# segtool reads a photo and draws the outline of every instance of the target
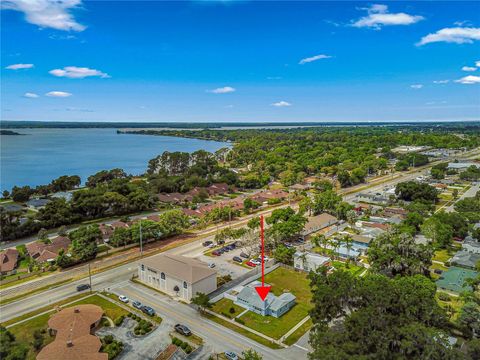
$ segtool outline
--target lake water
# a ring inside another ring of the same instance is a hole
[[[34,186],[50,183],[52,179],[65,175],[80,175],[82,183],[86,181],[87,177],[101,170],[116,168],[122,168],[128,173],[136,175],[145,173],[149,160],[166,151],[173,151],[193,152],[201,149],[212,152],[229,145],[228,143],[174,137],[125,134],[117,134],[115,129],[11,129],[26,136],[1,135],[0,178],[0,190],[10,190],[14,185],[21,186],[27,185]]]

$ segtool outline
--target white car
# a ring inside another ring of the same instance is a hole
[[[125,295],[120,295],[118,298],[121,302],[126,303],[130,302],[129,301],[128,297],[124,296]]]
[[[215,263],[209,263],[208,266],[210,268],[214,268],[216,266]]]
[[[250,262],[258,266],[259,265],[261,265],[261,261],[258,259],[251,259]]]

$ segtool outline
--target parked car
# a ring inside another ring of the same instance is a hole
[[[210,268],[214,268],[216,266],[215,263],[209,263],[208,266]]]
[[[242,252],[240,253],[240,257],[248,259],[249,257],[246,253]]]
[[[143,312],[149,315],[150,316],[154,316],[155,314],[155,310],[152,308],[148,306],[144,306],[141,308],[142,312]]]
[[[218,250],[214,250],[211,254],[214,256],[220,256],[222,253]]]
[[[128,297],[124,296],[125,295],[120,295],[118,298],[121,302],[128,303],[129,301]]]
[[[78,292],[83,291],[89,289],[90,289],[90,285],[88,284],[81,284],[76,287],[77,291],[80,291]]]
[[[213,248],[217,246],[213,243],[212,243],[206,247],[211,248]]]
[[[206,241],[201,244],[205,247],[206,247],[214,243],[211,241]]]
[[[141,302],[137,301],[133,301],[132,306],[138,309],[142,309],[142,305],[143,306]]]
[[[256,265],[261,265],[261,260],[257,259],[251,259],[250,262]]]
[[[434,273],[437,274],[441,275],[443,272],[441,269],[436,269],[435,268]]]
[[[244,262],[243,261],[242,258],[241,258],[238,256],[234,256],[233,259],[233,261],[240,263]]]
[[[224,247],[220,249],[224,252],[229,252],[231,249],[227,247]]]
[[[225,247],[228,248],[230,250],[232,250],[236,248],[235,244],[231,244]]]
[[[256,267],[257,265],[250,261],[249,261],[245,263],[247,264],[245,265],[252,267]]]
[[[174,328],[176,332],[177,332],[185,336],[190,336],[192,334],[190,330],[187,326],[179,324],[176,324]]]
[[[225,244],[225,240],[218,240],[217,243],[219,245]]]
[[[294,245],[289,242],[285,242],[284,245],[285,247],[290,248],[294,247]]]
[[[225,357],[229,360],[239,360],[238,354],[237,356],[234,352],[228,351],[229,352],[225,352]]]

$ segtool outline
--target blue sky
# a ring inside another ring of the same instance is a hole
[[[28,0],[2,0],[1,96],[2,120],[91,121],[172,121],[194,122],[265,121],[271,122],[300,121],[395,121],[480,120],[480,2],[334,2],[182,1],[168,2],[162,1],[128,2],[67,0],[63,1],[37,0],[34,5]]]

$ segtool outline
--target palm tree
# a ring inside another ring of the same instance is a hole
[[[350,251],[353,247],[353,240],[351,236],[352,235],[346,235],[342,238],[342,242],[344,243],[347,250],[347,262],[351,261],[350,260]]]
[[[302,267],[305,271],[305,264],[307,261],[307,255],[304,251],[299,257],[299,259],[302,263]]]

